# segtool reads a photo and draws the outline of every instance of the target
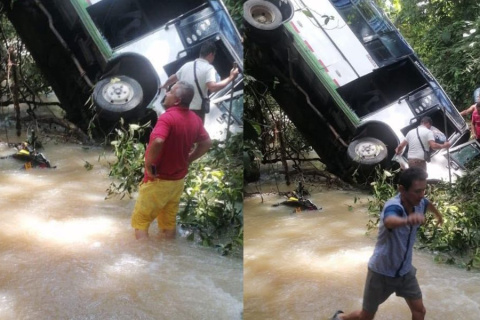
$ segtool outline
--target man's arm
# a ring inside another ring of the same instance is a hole
[[[216,82],[212,81],[207,83],[207,87],[210,92],[216,92],[222,89],[235,79],[239,72],[238,68],[234,68],[230,71],[230,75],[226,78],[218,82]]]
[[[158,157],[159,156],[164,144],[164,140],[158,137],[151,141],[149,147],[149,151],[146,156],[145,159],[145,171],[148,177],[153,178],[155,177],[155,175],[152,171],[152,166],[155,162],[155,161]]]
[[[211,148],[212,144],[212,142],[210,138],[208,138],[197,143],[194,149],[189,155],[188,159],[189,163],[191,163],[196,160],[202,156]]]
[[[468,108],[460,112],[461,115],[464,116],[468,114],[474,113],[472,112],[475,110],[476,104],[471,105],[469,108]]]
[[[400,143],[395,150],[396,154],[399,155],[400,155],[405,147],[408,143],[406,139]]]
[[[449,141],[444,142],[446,143],[440,144],[437,143],[433,140],[429,140],[429,145],[432,150],[438,150],[443,148],[447,148],[451,145]]]
[[[178,80],[178,78],[176,74],[175,73],[171,75],[167,80],[160,88],[161,89],[166,89],[171,85],[177,82]]]
[[[417,213],[410,213],[412,214],[408,214],[407,218],[402,217],[395,215],[391,215],[387,216],[384,220],[384,224],[386,228],[391,229],[392,229],[408,225],[418,225],[423,223],[424,222],[424,218],[423,214]]]
[[[443,223],[443,217],[436,207],[430,202],[429,201],[427,208],[427,210],[433,212],[433,213],[435,216],[437,221],[437,225],[442,225]]]

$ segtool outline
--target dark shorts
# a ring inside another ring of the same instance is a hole
[[[412,270],[404,276],[395,278],[382,275],[370,270],[369,268],[368,272],[364,292],[363,305],[363,309],[373,314],[377,311],[379,305],[383,303],[391,294],[395,292],[397,296],[410,300],[422,299],[422,294],[416,276],[416,269],[412,266]]]

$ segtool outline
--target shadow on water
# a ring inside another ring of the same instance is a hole
[[[340,309],[348,312],[361,308],[364,282],[367,270],[367,263],[373,251],[377,231],[372,231],[371,235],[365,235],[368,220],[367,205],[367,195],[353,191],[330,190],[322,186],[317,186],[311,193],[310,200],[323,209],[319,211],[305,211],[298,213],[293,213],[291,208],[284,206],[271,206],[285,199],[277,194],[264,194],[263,199],[259,196],[247,198],[244,203],[245,242],[244,257],[244,319],[329,319],[336,310]],[[414,254],[414,260],[427,311],[427,319],[477,319],[480,308],[480,274],[470,272],[451,266],[435,264],[432,254],[416,250]],[[404,300],[392,295],[379,309],[376,319],[411,319],[410,311]],[[286,191],[286,187],[282,186],[279,191]],[[354,198],[361,200],[354,205]]]
[[[130,218],[135,199],[116,199],[104,200],[110,181],[108,177],[108,161],[114,160],[103,157],[103,149],[87,148],[77,145],[53,145],[46,145],[43,151],[56,169],[19,170],[21,163],[13,159],[2,159],[0,165],[0,319],[240,319],[243,308],[243,276],[242,259],[223,257],[211,249],[199,247],[181,237],[170,243],[154,239],[142,242],[134,240],[133,232],[130,226]],[[94,165],[90,172],[84,168],[85,160]],[[158,230],[153,223],[150,232],[154,236]]]

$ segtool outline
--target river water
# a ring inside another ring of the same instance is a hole
[[[375,231],[366,237],[367,209],[367,196],[359,192],[331,190],[322,185],[306,186],[312,194],[310,198],[321,210],[296,213],[289,206],[273,206],[285,199],[275,194],[246,198],[244,203],[245,243],[243,265],[241,259],[221,256],[211,249],[200,247],[180,237],[170,242],[157,240],[135,241],[129,222],[135,199],[105,199],[107,188],[111,181],[108,177],[108,162],[113,160],[111,154],[100,148],[88,148],[81,145],[49,141],[43,151],[55,169],[20,170],[21,162],[13,159],[0,159],[0,319],[243,319],[327,319],[337,309],[348,311],[360,308],[367,263],[375,242]],[[427,319],[458,320],[476,320],[480,311],[480,275],[460,268],[434,263],[432,254],[416,250],[414,257],[427,311]],[[410,313],[403,299],[392,296],[380,307],[376,319],[410,319]],[[5,137],[0,137],[0,157],[13,152],[5,143]],[[274,188],[259,187],[261,192],[278,191]],[[9,141],[23,141],[24,137],[15,138],[11,132]],[[84,168],[86,161],[94,166],[91,171]],[[157,232],[155,223],[149,231],[153,235]],[[293,189],[280,186],[284,191]]]
[[[376,229],[366,236],[367,212],[367,195],[353,191],[330,190],[321,186],[309,188],[312,195],[308,198],[323,210],[294,213],[291,207],[271,205],[284,201],[284,197],[272,194],[261,197],[257,196],[246,199],[244,203],[245,242],[244,257],[244,319],[328,319],[338,309],[348,312],[361,308],[364,283],[367,270],[367,263],[373,251],[376,235]],[[427,311],[426,319],[461,320],[478,320],[480,312],[480,273],[473,273],[454,266],[435,264],[432,254],[416,250],[414,254],[414,260]],[[393,295],[380,307],[375,320],[411,319],[410,311],[404,300]],[[262,192],[278,190],[263,187]],[[281,186],[280,191],[292,190]]]
[[[111,154],[99,148],[85,148],[80,145],[49,142],[42,151],[56,169],[19,170],[23,162],[13,159],[1,159],[0,167],[0,319],[201,319],[241,319],[243,307],[243,272],[242,259],[222,256],[212,249],[200,247],[179,236],[175,241],[162,241],[153,238],[147,241],[136,241],[130,223],[130,217],[135,201],[127,198],[105,200],[106,190],[111,181],[108,177],[108,161],[113,161]],[[3,135],[0,139],[0,154],[5,155],[11,152]],[[94,166],[90,172],[84,168],[86,161]],[[157,233],[155,222],[150,229],[151,236]],[[10,133],[10,141],[23,141]]]

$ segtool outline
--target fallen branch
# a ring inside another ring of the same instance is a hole
[[[60,126],[64,128],[70,133],[74,134],[78,140],[82,141],[83,143],[87,143],[91,140],[87,134],[86,134],[79,128],[76,125],[65,119],[62,119],[51,116],[37,116],[34,120],[41,123],[45,123],[50,125],[55,124]],[[33,119],[29,116],[23,118],[24,121],[28,121]]]
[[[62,105],[58,102],[46,102],[30,100],[19,100],[18,102],[21,104],[35,104],[38,106],[60,106]],[[13,104],[13,101],[9,100],[5,101],[0,101],[0,107],[8,107]]]

